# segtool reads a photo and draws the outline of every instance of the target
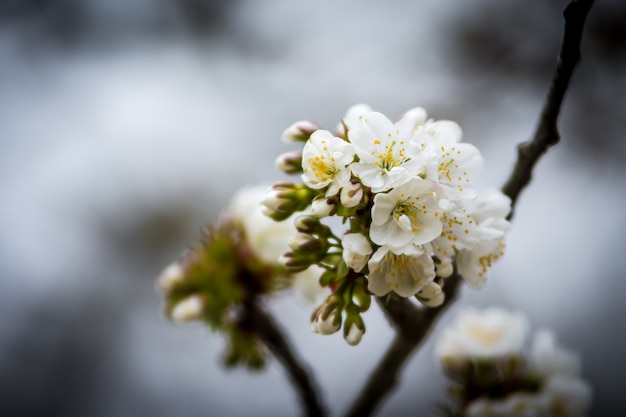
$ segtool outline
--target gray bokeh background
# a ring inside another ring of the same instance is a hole
[[[199,326],[176,327],[162,318],[160,299],[153,287],[155,275],[197,237],[201,225],[215,220],[237,188],[281,178],[272,165],[276,155],[290,148],[279,141],[282,130],[296,120],[311,119],[331,130],[350,105],[364,102],[392,117],[420,104],[435,118],[458,121],[466,140],[479,146],[487,163],[477,187],[501,187],[512,168],[516,145],[531,135],[552,71],[560,40],[564,1],[340,1],[290,2],[286,1],[120,0],[0,0],[0,414],[15,416],[241,416],[293,416],[300,412],[293,393],[275,362],[262,374],[222,370],[218,360],[223,345],[220,337]],[[619,387],[625,371],[622,359],[626,346],[623,318],[626,313],[624,186],[626,82],[626,4],[599,0],[591,12],[583,44],[584,61],[577,71],[563,109],[560,129],[564,140],[539,163],[533,183],[522,195],[508,240],[508,255],[492,270],[490,283],[481,292],[464,287],[461,300],[444,319],[446,323],[462,306],[496,305],[526,311],[533,326],[554,328],[562,342],[582,354],[584,375],[594,385],[594,415],[611,415],[624,408]],[[345,410],[390,340],[391,332],[375,305],[365,318],[369,330],[359,347],[348,347],[339,335],[326,337],[309,333],[308,319],[312,306],[298,298],[282,296],[271,307],[315,372],[328,405],[338,414]],[[402,385],[384,405],[380,415],[432,415],[432,403],[442,400],[444,381],[432,356],[434,335],[405,370]]]

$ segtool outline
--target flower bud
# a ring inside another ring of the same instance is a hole
[[[424,306],[431,307],[438,307],[442,305],[445,300],[445,294],[443,291],[438,294],[432,298],[425,300],[420,299],[420,301]]]
[[[291,216],[294,212],[306,209],[309,205],[316,192],[310,189],[305,184],[297,184],[289,182],[276,182],[267,192],[262,201],[262,208],[263,212],[266,216],[270,217],[276,221],[281,221],[286,219]]]
[[[453,272],[453,265],[449,262],[440,262],[442,263],[435,264],[436,270],[436,276],[443,278],[448,278]]]
[[[348,208],[351,208],[356,206],[362,201],[363,197],[363,189],[361,184],[357,179],[352,179],[347,186],[343,187],[340,194],[340,200],[342,205]]]
[[[343,300],[338,294],[333,294],[326,299],[326,300],[314,313],[311,320],[311,328],[313,332],[327,335],[335,333],[341,328]]]
[[[360,328],[354,321],[349,327],[344,326],[344,338],[349,345],[354,346],[359,344],[365,331],[364,327]]]
[[[287,174],[295,174],[303,172],[302,163],[302,152],[296,151],[292,152],[288,152],[281,155],[277,158],[275,163],[277,168],[281,171]]]
[[[302,215],[295,218],[294,225],[299,232],[318,235],[318,236],[323,237],[330,235],[330,229],[328,226],[321,224],[319,218],[309,215]]]
[[[445,294],[442,289],[439,285],[433,282],[429,282],[416,294],[416,298],[424,305],[428,307],[437,307],[441,305],[445,299]]]
[[[320,313],[311,324],[311,328],[314,333],[319,333],[324,335],[328,335],[336,333],[341,327],[342,318],[339,310],[327,316],[325,320]]]
[[[300,232],[292,236],[288,241],[288,245],[294,252],[305,253],[324,254],[328,249],[328,243],[326,239],[321,239],[316,237],[309,234],[303,233]]]
[[[184,299],[176,304],[172,310],[170,315],[173,320],[180,323],[193,321],[202,318],[204,307],[204,300],[202,296],[198,294],[195,294]]]
[[[317,258],[305,253],[305,254],[293,252],[290,251],[283,254],[279,257],[278,262],[286,269],[292,272],[301,272],[305,270],[312,265],[317,262]]]
[[[329,216],[334,214],[337,210],[337,203],[336,199],[332,197],[328,198],[322,196],[313,200],[311,206],[311,214],[316,217],[321,218]]]
[[[342,237],[342,244],[343,248],[342,257],[346,264],[356,272],[360,272],[367,263],[373,250],[367,238],[363,234],[357,233],[348,233]]]
[[[308,140],[312,133],[320,128],[314,123],[310,121],[299,121],[294,123],[290,126],[283,132],[282,137],[283,142],[287,143],[294,142],[305,142]]]
[[[174,262],[168,266],[162,271],[157,280],[157,286],[160,291],[164,293],[168,293],[173,289],[179,284],[183,282],[184,276],[184,270],[178,262]]]

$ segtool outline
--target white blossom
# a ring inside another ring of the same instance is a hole
[[[462,191],[481,170],[483,163],[482,157],[477,148],[470,144],[460,143],[462,133],[457,123],[450,121],[442,120],[440,121],[428,121],[423,127],[419,127],[412,139],[427,158],[425,168],[425,178],[448,186],[452,186],[455,190]]]
[[[510,227],[510,223],[505,218],[510,210],[510,199],[497,190],[489,190],[465,201],[466,210],[462,213],[468,218],[462,233],[457,232],[456,236],[470,235],[472,241],[466,241],[466,245],[459,249],[457,256],[457,266],[460,273],[468,284],[479,289],[487,281],[488,271],[494,262],[504,255],[505,244],[504,239],[506,233]]]
[[[357,126],[359,122],[360,117],[372,112],[372,108],[368,105],[360,103],[362,104],[357,104],[350,107],[343,118],[336,128],[336,132],[338,136],[345,137],[347,136],[346,128],[351,129]]]
[[[303,152],[302,166],[303,170],[302,179],[305,184],[311,188],[316,189],[321,189],[327,187],[326,196],[335,195],[345,185],[350,181],[350,171],[345,167],[352,162],[354,158],[354,152],[351,145],[343,139],[333,136],[330,132],[323,130],[315,131],[304,145]]]
[[[427,117],[427,113],[425,109],[421,107],[415,107],[405,112],[401,117],[402,118],[410,118],[414,120],[416,124],[416,128],[421,125],[423,125],[426,121]]]
[[[417,121],[410,117],[401,119],[394,124],[383,114],[376,112],[371,112],[359,118],[359,122],[356,126],[349,129],[348,136],[360,161],[350,165],[352,172],[367,186],[371,188],[373,192],[382,192],[401,185],[420,174],[423,169],[424,161],[420,156],[419,150],[416,144],[410,140]]]
[[[348,233],[342,237],[341,241],[343,249],[342,256],[347,265],[356,272],[360,272],[364,267],[366,265],[373,250],[367,238],[363,235],[359,233]]]
[[[392,291],[403,297],[409,297],[415,295],[429,282],[435,278],[434,263],[431,257],[420,250],[417,246],[408,245],[402,248],[396,248],[393,252],[389,246],[381,246],[371,257],[368,263],[369,272],[368,281],[368,289],[377,296],[382,296]]]
[[[436,348],[437,355],[444,363],[448,360],[452,361],[463,360],[470,358],[495,358],[512,355],[520,355],[524,346],[528,331],[528,323],[526,318],[523,314],[510,312],[498,308],[493,307],[483,310],[469,309],[462,312],[454,324],[444,330]]]
[[[386,193],[380,193],[375,196],[372,211],[372,221],[370,231],[370,236],[373,242],[379,245],[388,245],[392,247],[402,247],[410,243],[418,245],[429,242],[439,236],[442,230],[442,224],[440,218],[440,210],[435,199],[435,192],[433,192],[431,183],[416,177],[415,179]]]

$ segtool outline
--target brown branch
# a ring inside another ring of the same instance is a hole
[[[318,394],[317,386],[314,382],[311,372],[302,364],[300,359],[296,355],[282,330],[273,318],[266,312],[259,308],[254,308],[250,313],[250,318],[253,322],[256,330],[261,336],[264,343],[274,356],[281,364],[287,373],[298,394],[300,402],[306,411],[306,415],[310,417],[316,417],[325,415],[325,411]]]
[[[445,287],[446,301],[442,306],[436,309],[419,309],[411,301],[404,299],[385,302],[378,300],[387,317],[397,330],[397,335],[385,354],[376,367],[347,414],[351,417],[372,415],[387,395],[396,386],[404,364],[424,341],[438,318],[457,297],[463,279],[456,273],[447,279]],[[562,102],[574,69],[580,58],[580,45],[585,19],[594,0],[574,0],[565,8],[564,15],[565,21],[563,38],[554,75],[533,139],[518,146],[518,159],[509,179],[502,189],[503,193],[511,198],[511,219],[519,194],[530,182],[532,171],[537,161],[548,149],[559,141],[557,122]]]
[[[518,145],[518,158],[510,177],[501,190],[512,199],[512,209],[508,219],[513,217],[513,208],[521,192],[530,182],[533,168],[541,156],[546,152],[548,148],[558,143],[560,138],[557,126],[557,122],[562,102],[575,67],[580,59],[580,46],[584,23],[594,0],[573,0],[566,8],[563,13],[565,20],[562,43],[552,81],[532,140]]]
[[[386,300],[378,298],[378,302],[387,317],[396,329],[397,333],[392,343],[372,373],[359,395],[346,415],[352,417],[372,415],[376,409],[397,384],[404,364],[424,341],[437,320],[454,301],[457,297],[462,279],[456,272],[446,279],[444,289],[446,297],[443,305],[438,308],[419,308],[407,298]]]

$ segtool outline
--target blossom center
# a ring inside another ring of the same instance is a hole
[[[422,230],[418,214],[420,210],[416,205],[414,201],[406,200],[399,199],[393,211],[393,216],[396,223],[401,229],[410,232],[417,232]],[[422,211],[426,214],[426,206],[422,206]]]
[[[330,180],[336,175],[337,170],[334,164],[334,158],[330,158],[331,162],[332,163],[328,163],[325,155],[316,155],[308,158],[308,162],[315,177],[322,181]]]
[[[407,161],[405,153],[405,148],[403,147],[400,148],[397,155],[394,154],[394,148],[398,142],[392,141],[389,145],[385,145],[384,150],[385,151],[381,150],[377,155],[377,159],[374,163],[376,166],[385,171],[389,172],[392,168],[400,166]],[[377,139],[374,140],[374,145],[378,147],[382,143]],[[376,155],[376,151],[372,151],[372,155]],[[401,141],[400,144],[401,145],[405,142]]]

